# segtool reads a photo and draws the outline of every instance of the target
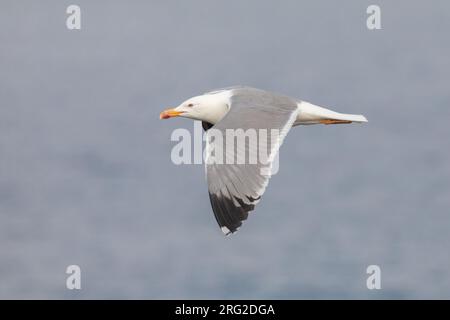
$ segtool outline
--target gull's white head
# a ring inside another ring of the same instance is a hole
[[[160,113],[160,119],[166,119],[174,117],[183,117],[207,122],[214,124],[220,120],[227,112],[229,108],[229,103],[226,96],[219,94],[207,94],[193,97],[185,101],[175,108],[168,109]]]

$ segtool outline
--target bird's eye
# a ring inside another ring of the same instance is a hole
[[[190,103],[186,106],[191,107],[195,106],[194,105],[193,103]]]

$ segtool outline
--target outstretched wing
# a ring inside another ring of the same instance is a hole
[[[230,104],[230,111],[217,123],[207,131],[206,162],[206,173],[210,199],[216,220],[225,234],[233,233],[242,225],[242,221],[247,219],[248,213],[252,211],[264,192],[269,180],[273,161],[284,138],[297,117],[297,103],[290,98],[251,88],[238,88],[231,91]],[[239,142],[239,134],[244,134],[244,143]],[[256,132],[257,144],[251,139],[255,137]]]

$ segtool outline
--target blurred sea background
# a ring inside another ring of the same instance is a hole
[[[450,1],[380,1],[382,30],[368,31],[366,9],[374,1],[233,1],[23,1],[3,0],[0,9],[0,298],[78,299],[107,298],[195,299],[200,298],[268,299],[327,298],[450,298],[450,86]],[[346,113],[364,114],[369,120],[368,125],[308,126],[292,129],[281,148],[279,173],[273,177],[260,204],[237,234],[224,238],[210,209],[203,165],[174,165],[170,159],[172,131],[177,128],[193,129],[193,122],[187,119],[159,120],[159,111],[208,90],[241,84],[278,92]],[[82,290],[66,290],[66,266],[78,264],[82,271]],[[366,267],[373,264],[381,266],[382,290],[366,289]],[[81,31],[66,29],[66,9],[71,3],[81,6]]]

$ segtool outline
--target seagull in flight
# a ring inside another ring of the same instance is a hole
[[[362,115],[346,114],[340,113],[297,99],[255,88],[238,86],[213,91],[188,99],[175,108],[168,109],[160,113],[160,119],[166,119],[176,117],[183,117],[201,121],[207,136],[205,164],[209,196],[213,212],[222,232],[226,235],[236,232],[261,198],[267,186],[271,173],[272,163],[285,136],[292,127],[300,125],[366,123],[367,119]],[[240,148],[232,143],[233,148],[225,148],[233,137],[226,134],[228,130],[241,130],[245,132],[249,130],[266,130],[272,134],[270,141],[258,144],[256,149],[246,140],[244,146]],[[233,152],[239,152],[251,155],[258,148],[269,154],[265,163],[259,162],[254,163],[234,161],[210,161],[212,152],[207,151],[212,150],[225,152],[225,159],[235,159],[235,154],[229,155]],[[217,133],[222,133],[222,139],[217,138]],[[262,170],[265,166],[270,170]]]

